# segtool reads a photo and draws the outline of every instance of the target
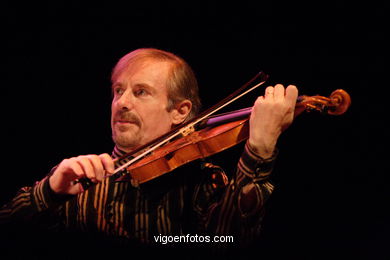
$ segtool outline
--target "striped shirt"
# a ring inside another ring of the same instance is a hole
[[[264,203],[272,192],[273,188],[269,178],[276,156],[266,160],[255,155],[246,144],[236,167],[233,171],[226,171],[220,167],[209,163],[197,161],[181,167],[166,175],[136,188],[129,182],[106,178],[102,182],[92,186],[84,192],[75,196],[54,194],[50,188],[48,180],[50,174],[32,186],[20,189],[15,197],[0,210],[0,224],[8,224],[26,222],[38,223],[54,230],[68,230],[92,234],[96,237],[103,237],[120,244],[130,243],[140,245],[152,245],[156,243],[155,236],[196,234],[200,235],[233,235],[235,244],[245,244],[255,238],[260,231]],[[113,158],[121,157],[124,153],[115,148],[112,154]],[[125,161],[117,161],[117,165],[123,165]]]

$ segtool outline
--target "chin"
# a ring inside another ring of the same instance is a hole
[[[123,149],[127,149],[125,150],[131,149],[139,145],[140,141],[140,138],[136,138],[134,135],[124,134],[123,133],[118,135],[113,135],[113,140],[117,146]]]

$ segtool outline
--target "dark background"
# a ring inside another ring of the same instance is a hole
[[[390,256],[386,248],[389,243],[388,182],[389,167],[384,158],[385,137],[386,83],[383,79],[384,69],[384,3],[375,1],[359,4],[342,1],[311,1],[314,3],[271,1],[209,1],[205,3],[194,1],[171,2],[165,1],[120,2],[110,1],[104,3],[69,1],[28,2],[12,1],[2,11],[6,21],[2,35],[6,45],[3,49],[6,65],[3,71],[1,92],[3,152],[1,163],[3,176],[0,186],[2,204],[11,199],[19,188],[41,179],[55,165],[65,158],[83,154],[111,152],[113,146],[110,128],[110,73],[117,60],[126,53],[140,47],[154,47],[174,52],[188,61],[198,76],[204,109],[209,107],[239,87],[261,70],[271,75],[268,84],[296,84],[303,95],[329,95],[333,90],[341,88],[349,92],[353,103],[346,114],[336,117],[314,113],[301,115],[282,136],[278,145],[280,152],[273,178],[276,189],[268,204],[263,236],[259,242],[258,253],[279,256],[285,253],[302,258],[317,258],[324,255],[356,257],[366,259],[383,259]],[[231,109],[251,106],[259,91],[232,105]]]

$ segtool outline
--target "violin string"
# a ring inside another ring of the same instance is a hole
[[[217,117],[219,117],[227,115],[239,113],[243,112],[247,112],[248,110],[252,110],[252,107],[246,107],[248,108],[244,108],[232,111],[227,112],[214,115],[208,117],[207,119],[211,119]]]
[[[203,120],[209,117],[216,112],[240,98],[265,83],[265,81],[263,81],[261,82],[249,89],[232,99],[225,103],[209,113],[202,117],[198,120],[194,122],[194,124],[198,123]]]
[[[124,164],[115,169],[114,173],[110,175],[106,175],[106,177],[109,177],[117,173],[122,171],[129,166],[135,162],[139,160],[164,144],[177,136],[182,133],[183,128],[188,128],[186,129],[193,127],[197,124],[221,109],[235,101],[248,93],[257,88],[266,82],[267,81],[261,81],[261,82],[252,87],[244,92],[225,103],[217,108],[208,113],[191,124],[184,127],[180,129],[175,133],[154,145],[149,148],[145,151],[133,158]]]
[[[119,167],[115,169],[114,174],[119,172],[128,167],[128,166],[142,158],[156,149],[180,134],[182,132],[178,131],[165,139],[162,141],[152,146],[151,147],[140,154],[136,156],[124,164]]]

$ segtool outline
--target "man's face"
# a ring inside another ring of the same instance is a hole
[[[113,92],[111,123],[113,139],[119,148],[127,152],[156,138],[169,131],[172,126],[172,111],[168,112],[167,109],[168,100],[167,93],[167,79],[170,68],[170,63],[150,60],[145,60],[131,65],[120,73],[118,77],[114,80],[112,88]]]

